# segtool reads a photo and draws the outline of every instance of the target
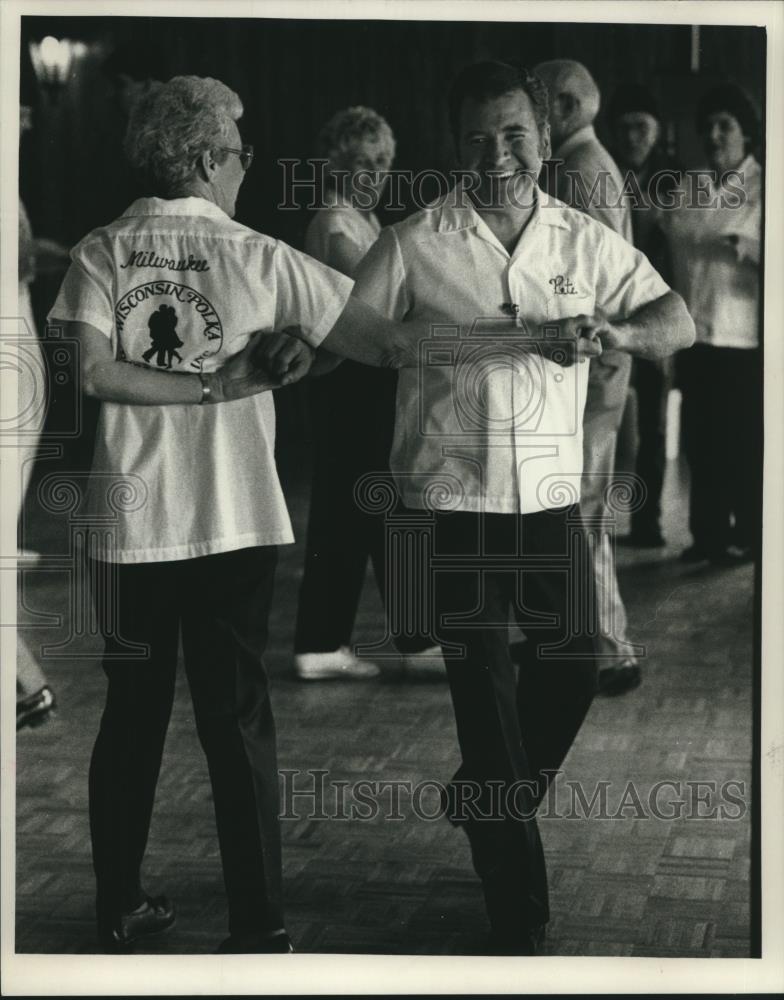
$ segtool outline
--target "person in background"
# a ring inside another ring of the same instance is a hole
[[[68,261],[68,250],[52,239],[35,238],[24,205],[20,198],[18,223],[19,245],[18,261],[19,271],[18,300],[19,316],[18,333],[24,344],[24,349],[30,356],[18,366],[19,375],[18,392],[19,408],[29,414],[19,429],[22,446],[17,450],[21,467],[21,481],[17,499],[20,512],[29,484],[46,410],[46,368],[31,304],[30,286],[38,273],[63,271]],[[17,633],[16,728],[34,727],[48,720],[56,707],[56,697],[28,643],[22,634]],[[32,128],[31,107],[21,106],[20,111],[20,136]],[[38,554],[29,550],[29,539],[23,538],[19,558],[27,564],[38,559]]]
[[[759,139],[758,117],[749,96],[736,84],[725,83],[707,92],[698,104],[695,124],[704,146],[709,171],[706,191],[695,205],[692,192],[681,190],[682,206],[676,211],[661,211],[658,218],[668,237],[673,259],[675,284],[685,299],[696,324],[697,343],[678,358],[678,375],[683,395],[682,414],[684,448],[690,471],[689,526],[694,543],[681,556],[687,563],[707,560],[719,566],[746,562],[759,555],[761,538],[762,434],[759,289],[760,285],[762,206],[762,171],[753,151]]]
[[[591,361],[583,428],[584,472],[581,501],[582,515],[602,532],[593,553],[598,606],[597,654],[600,662],[598,693],[617,696],[637,687],[641,680],[641,668],[627,637],[627,617],[617,580],[614,550],[603,528],[608,516],[605,494],[613,479],[617,438],[627,400],[632,360],[630,353],[609,350]],[[613,159],[596,137],[593,124],[600,107],[600,91],[588,70],[582,64],[568,60],[554,60],[539,64],[533,72],[545,82],[549,97],[551,138],[555,171],[545,171],[548,193],[591,216],[631,243],[632,227],[630,210],[621,196],[624,181]]]
[[[297,615],[294,662],[296,675],[303,680],[364,679],[378,675],[377,665],[357,658],[349,647],[369,557],[384,604],[387,594],[384,519],[361,509],[354,496],[355,484],[365,474],[387,472],[394,425],[396,372],[348,361],[320,378],[310,380],[309,388],[314,444],[314,467],[304,569]],[[395,155],[395,139],[387,122],[375,110],[357,105],[338,112],[324,125],[319,138],[319,156],[327,160],[330,182],[324,193],[324,205],[316,212],[306,231],[305,250],[309,255],[353,279],[359,264],[382,230],[374,210]],[[396,640],[408,675],[446,677],[440,649],[414,636]]]
[[[636,183],[630,203],[634,245],[642,250],[667,283],[672,285],[672,263],[667,239],[652,209],[652,196],[658,201],[668,197],[678,182],[679,168],[663,149],[661,117],[656,101],[644,86],[630,84],[618,89],[608,107],[608,117],[613,137],[616,162],[623,173],[632,175]],[[653,359],[633,358],[631,381],[633,387],[624,417],[633,421],[632,437],[635,441],[633,468],[645,487],[645,495],[640,505],[631,513],[631,533],[619,542],[642,548],[659,548],[666,544],[661,525],[661,501],[666,462],[666,432],[667,402],[672,382],[672,358]]]

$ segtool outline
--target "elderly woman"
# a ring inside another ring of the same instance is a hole
[[[759,275],[761,236],[761,169],[752,152],[758,137],[757,115],[747,95],[735,85],[726,84],[709,91],[699,103],[695,122],[703,142],[712,178],[709,185],[710,203],[704,191],[696,204],[685,203],[678,212],[662,211],[659,218],[670,239],[676,288],[682,293],[696,324],[697,342],[679,358],[684,447],[691,474],[689,525],[694,544],[682,554],[686,562],[708,560],[721,566],[752,559],[758,551],[761,489],[761,376],[759,352]]]
[[[314,469],[304,573],[299,602],[295,642],[295,671],[302,680],[365,679],[378,675],[378,667],[353,655],[349,646],[369,557],[383,598],[386,591],[384,521],[359,509],[354,496],[355,483],[366,473],[387,471],[394,427],[396,375],[347,360],[333,372],[309,385],[315,443]],[[307,253],[351,278],[382,230],[373,209],[381,194],[395,154],[395,140],[387,121],[372,109],[356,105],[338,112],[326,123],[319,136],[319,155],[328,161],[329,185],[324,194],[324,207],[316,211],[304,238]],[[443,677],[443,662],[438,647],[430,648],[427,640],[411,637],[397,640],[407,669],[423,673],[437,669]]]
[[[316,345],[378,364],[400,364],[406,340],[397,327],[350,298],[351,281],[281,243],[232,221],[237,193],[254,154],[240,137],[241,101],[225,84],[209,79],[179,77],[152,89],[139,101],[129,123],[125,150],[156,196],[136,200],[119,219],[87,235],[72,251],[72,264],[49,316],[80,340],[83,389],[102,401],[88,501],[97,528],[89,555],[95,604],[105,642],[107,700],[90,767],[89,803],[100,944],[107,950],[127,950],[135,941],[174,923],[174,908],[165,897],[146,894],[140,871],[173,696],[180,634],[199,738],[207,757],[228,903],[230,936],[219,949],[228,952],[290,951],[283,921],[275,732],[263,659],[277,545],[294,540],[274,463],[274,406],[267,389],[307,372]],[[299,326],[298,338],[268,333],[261,344],[272,377],[253,368],[254,333]]]

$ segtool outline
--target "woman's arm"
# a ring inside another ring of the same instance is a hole
[[[208,374],[161,372],[115,359],[110,342],[97,328],[82,322],[66,322],[66,334],[79,341],[82,388],[85,393],[103,401],[136,405],[166,405],[201,404],[204,392],[203,383],[210,389],[205,403],[227,402],[243,398],[297,381],[304,373],[285,353],[285,372],[277,378],[257,366],[253,357],[261,339],[269,336],[279,338],[279,334],[255,333],[243,350],[228,360],[218,371]],[[296,340],[297,354],[300,342]]]
[[[329,236],[327,263],[330,267],[341,272],[353,280],[356,276],[356,271],[364,256],[364,252],[345,233],[333,233]]]
[[[332,233],[329,239],[328,250],[328,260],[329,266],[353,279],[357,269],[364,256],[363,251],[347,236],[343,233]],[[315,377],[327,374],[339,366],[344,359],[322,348],[317,353],[313,364],[310,370],[310,376]]]

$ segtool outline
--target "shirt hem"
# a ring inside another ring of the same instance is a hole
[[[404,505],[412,509],[431,511],[437,513],[470,513],[489,514],[522,515],[541,512],[547,510],[554,510],[580,502],[580,497],[569,497],[569,504],[557,506],[511,504],[507,498],[501,498],[492,496],[480,498],[464,498],[459,505],[442,507],[424,505],[420,492],[408,493],[401,491],[401,497]]]
[[[174,561],[198,558],[204,556],[233,551],[244,548],[290,544],[295,541],[292,532],[284,532],[274,536],[255,534],[245,535],[230,539],[225,538],[164,548],[150,549],[109,550],[104,548],[96,548],[87,552],[90,557],[99,561],[127,564]]]

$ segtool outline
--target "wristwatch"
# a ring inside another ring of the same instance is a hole
[[[199,403],[201,405],[209,402],[212,395],[212,391],[206,374],[202,372],[197,373],[201,383],[202,393]]]

